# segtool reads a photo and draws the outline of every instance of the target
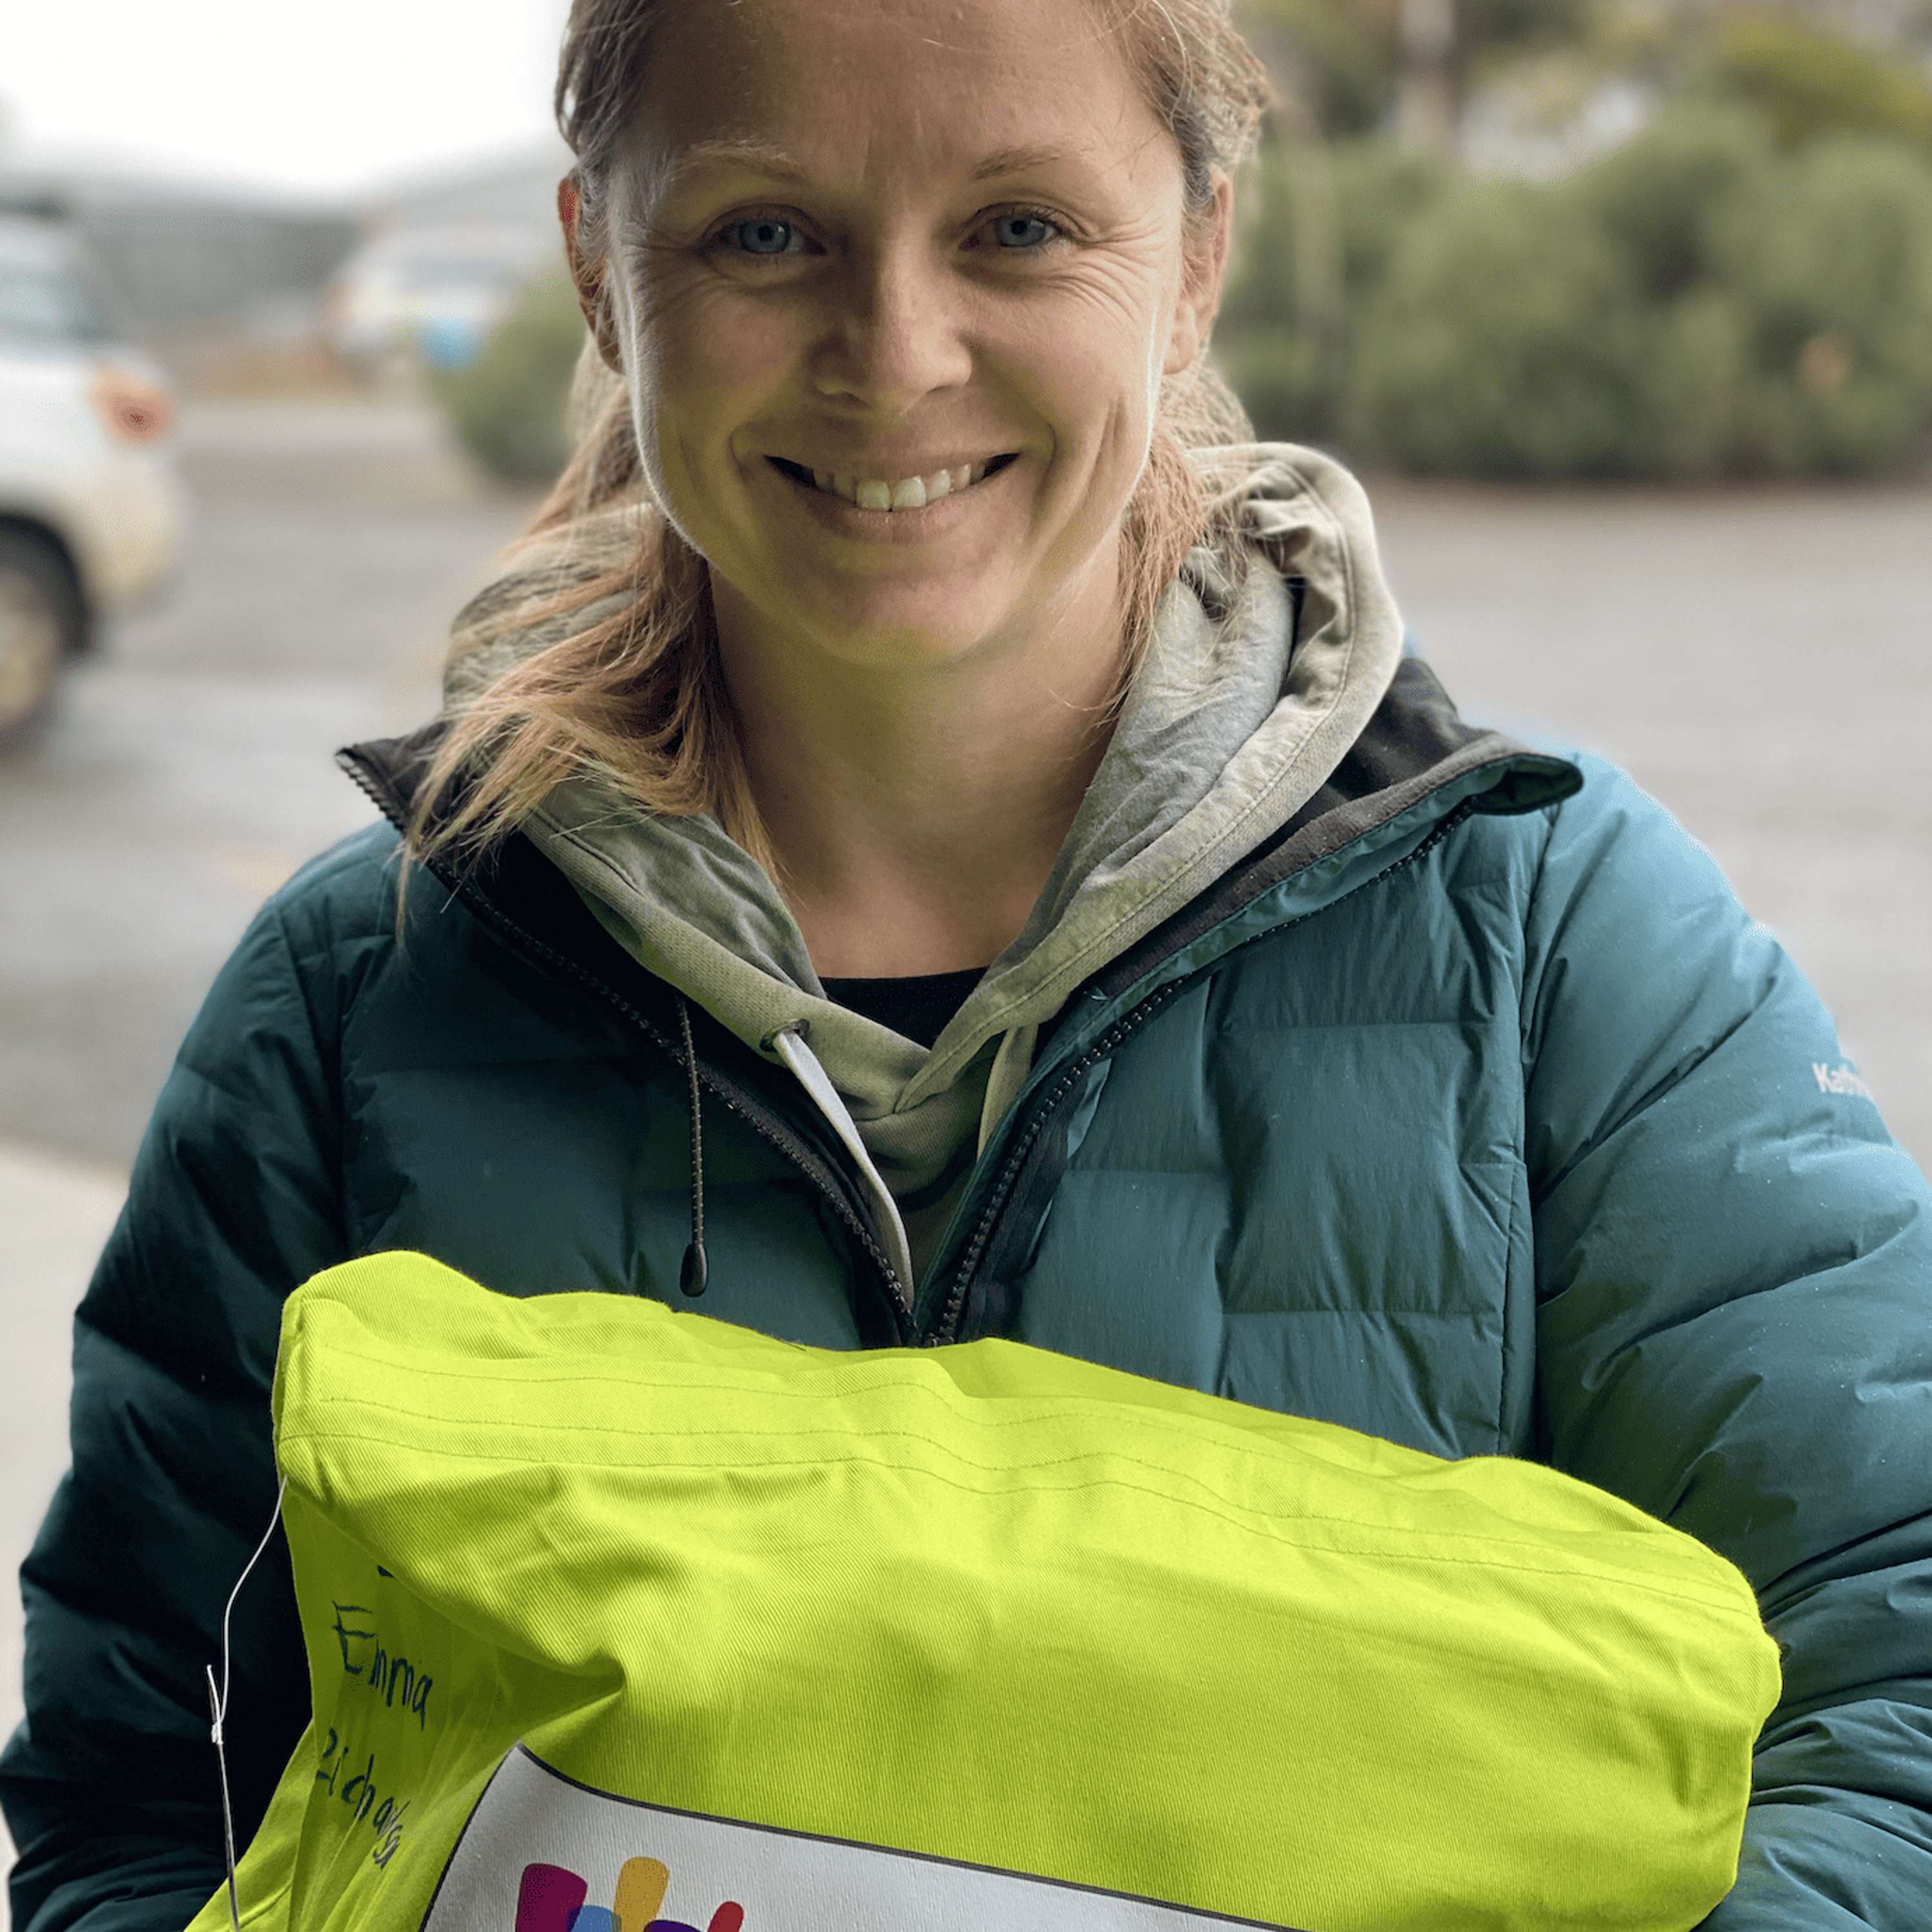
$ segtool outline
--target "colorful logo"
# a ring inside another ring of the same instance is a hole
[[[669,1868],[658,1859],[640,1857],[628,1859],[620,1870],[613,1905],[609,1909],[587,1904],[588,1882],[574,1870],[550,1863],[533,1862],[524,1865],[519,1888],[515,1932],[742,1932],[746,1917],[742,1906],[729,1900],[718,1906],[704,1928],[656,1916],[669,1886]]]

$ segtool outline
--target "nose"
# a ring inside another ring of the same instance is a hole
[[[844,273],[830,280],[824,337],[812,357],[813,376],[822,394],[849,397],[882,417],[904,414],[934,391],[964,384],[973,370],[968,291],[918,242],[908,242],[853,255]]]

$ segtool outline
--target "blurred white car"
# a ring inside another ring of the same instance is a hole
[[[167,582],[178,562],[185,519],[185,498],[165,440],[173,407],[161,370],[126,342],[78,242],[56,220],[0,212],[0,745],[20,737],[45,709],[65,660],[92,642],[100,619],[130,608]]]
[[[473,360],[487,337],[532,280],[554,266],[561,251],[555,237],[533,236],[527,229],[479,225],[396,229],[364,244],[339,271],[328,298],[328,331],[333,347],[345,360],[366,368],[411,354],[436,368],[461,368]]]

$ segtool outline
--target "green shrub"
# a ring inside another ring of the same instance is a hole
[[[1722,224],[1721,274],[1750,316],[1750,374],[1740,433],[1740,461],[1748,467],[1773,471],[1862,472],[1892,467],[1915,456],[1932,430],[1932,166],[1892,142],[1848,139],[1822,145],[1758,178],[1732,202]]]
[[[1701,284],[1644,311],[1637,330],[1638,362],[1634,376],[1630,473],[1683,479],[1717,478],[1733,466],[1748,391],[1748,318],[1741,302],[1722,289]]]
[[[1321,145],[1274,141],[1264,146],[1242,182],[1238,202],[1237,251],[1220,314],[1227,326],[1302,328],[1338,302],[1347,310],[1360,307],[1378,287],[1402,228],[1441,200],[1456,179],[1448,164],[1432,155],[1377,139]]]
[[[1717,273],[1720,255],[1718,232],[1724,212],[1739,192],[1773,170],[1777,155],[1770,128],[1762,116],[1742,106],[1679,104],[1667,109],[1638,135],[1581,170],[1570,186],[1586,218],[1599,224],[1628,251],[1646,293],[1655,299],[1669,299]]]
[[[1562,196],[1524,183],[1474,182],[1406,229],[1361,331],[1348,419],[1353,446],[1417,470],[1496,477],[1615,476],[1643,467],[1640,424],[1644,328],[1627,258],[1601,228],[1580,220]]]
[[[1636,364],[1632,373],[1632,470],[1678,478],[1721,476],[1736,458],[1748,380],[1750,326],[1748,305],[1725,281],[1724,223],[1741,196],[1777,166],[1777,150],[1762,117],[1740,106],[1681,103],[1666,110],[1639,135],[1587,166],[1553,193],[1620,248],[1638,307]]]
[[[1243,178],[1238,195],[1234,238],[1215,332],[1218,340],[1250,327],[1268,329],[1300,327],[1304,296],[1297,266],[1305,233],[1298,163],[1292,151],[1273,141],[1262,147]]]
[[[1249,178],[1237,256],[1232,266],[1215,332],[1215,360],[1246,403],[1259,435],[1270,439],[1306,441],[1329,432],[1339,384],[1345,302],[1330,156],[1321,144],[1271,142],[1263,148]]]
[[[1343,285],[1351,311],[1360,314],[1379,290],[1403,233],[1412,224],[1436,208],[1456,184],[1456,176],[1447,161],[1430,152],[1382,140],[1350,142],[1335,149],[1332,171],[1343,257]]]
[[[1213,356],[1216,366],[1243,401],[1260,440],[1304,442],[1317,442],[1332,434],[1336,422],[1337,387],[1334,366],[1310,334],[1292,329],[1250,326],[1224,340],[1217,333]]]
[[[1273,156],[1242,268],[1216,333],[1216,358],[1265,438],[1338,442],[1352,456],[1439,472],[1504,478],[1875,473],[1932,452],[1932,162],[1897,140],[1838,136],[1783,153],[1761,116],[1707,102],[1672,107],[1635,140],[1564,180],[1548,185],[1462,180],[1384,142],[1344,143],[1328,154]]]
[[[570,454],[564,418],[573,374],[586,335],[584,321],[568,278],[559,274],[532,284],[487,340],[476,361],[460,369],[432,372],[431,387],[466,448],[494,476],[520,485],[548,482],[556,476]]]
[[[1249,409],[1260,436],[1305,441],[1333,434],[1348,382],[1354,322],[1378,290],[1403,229],[1446,194],[1453,177],[1442,161],[1378,140],[1334,145],[1270,143],[1244,182],[1239,243],[1215,332],[1216,361]]]

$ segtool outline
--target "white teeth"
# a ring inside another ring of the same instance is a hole
[[[820,490],[838,495],[860,508],[880,512],[916,508],[968,488],[982,480],[991,466],[989,462],[978,462],[952,470],[941,470],[925,478],[912,478],[895,482],[816,470],[811,472],[815,485]]]

